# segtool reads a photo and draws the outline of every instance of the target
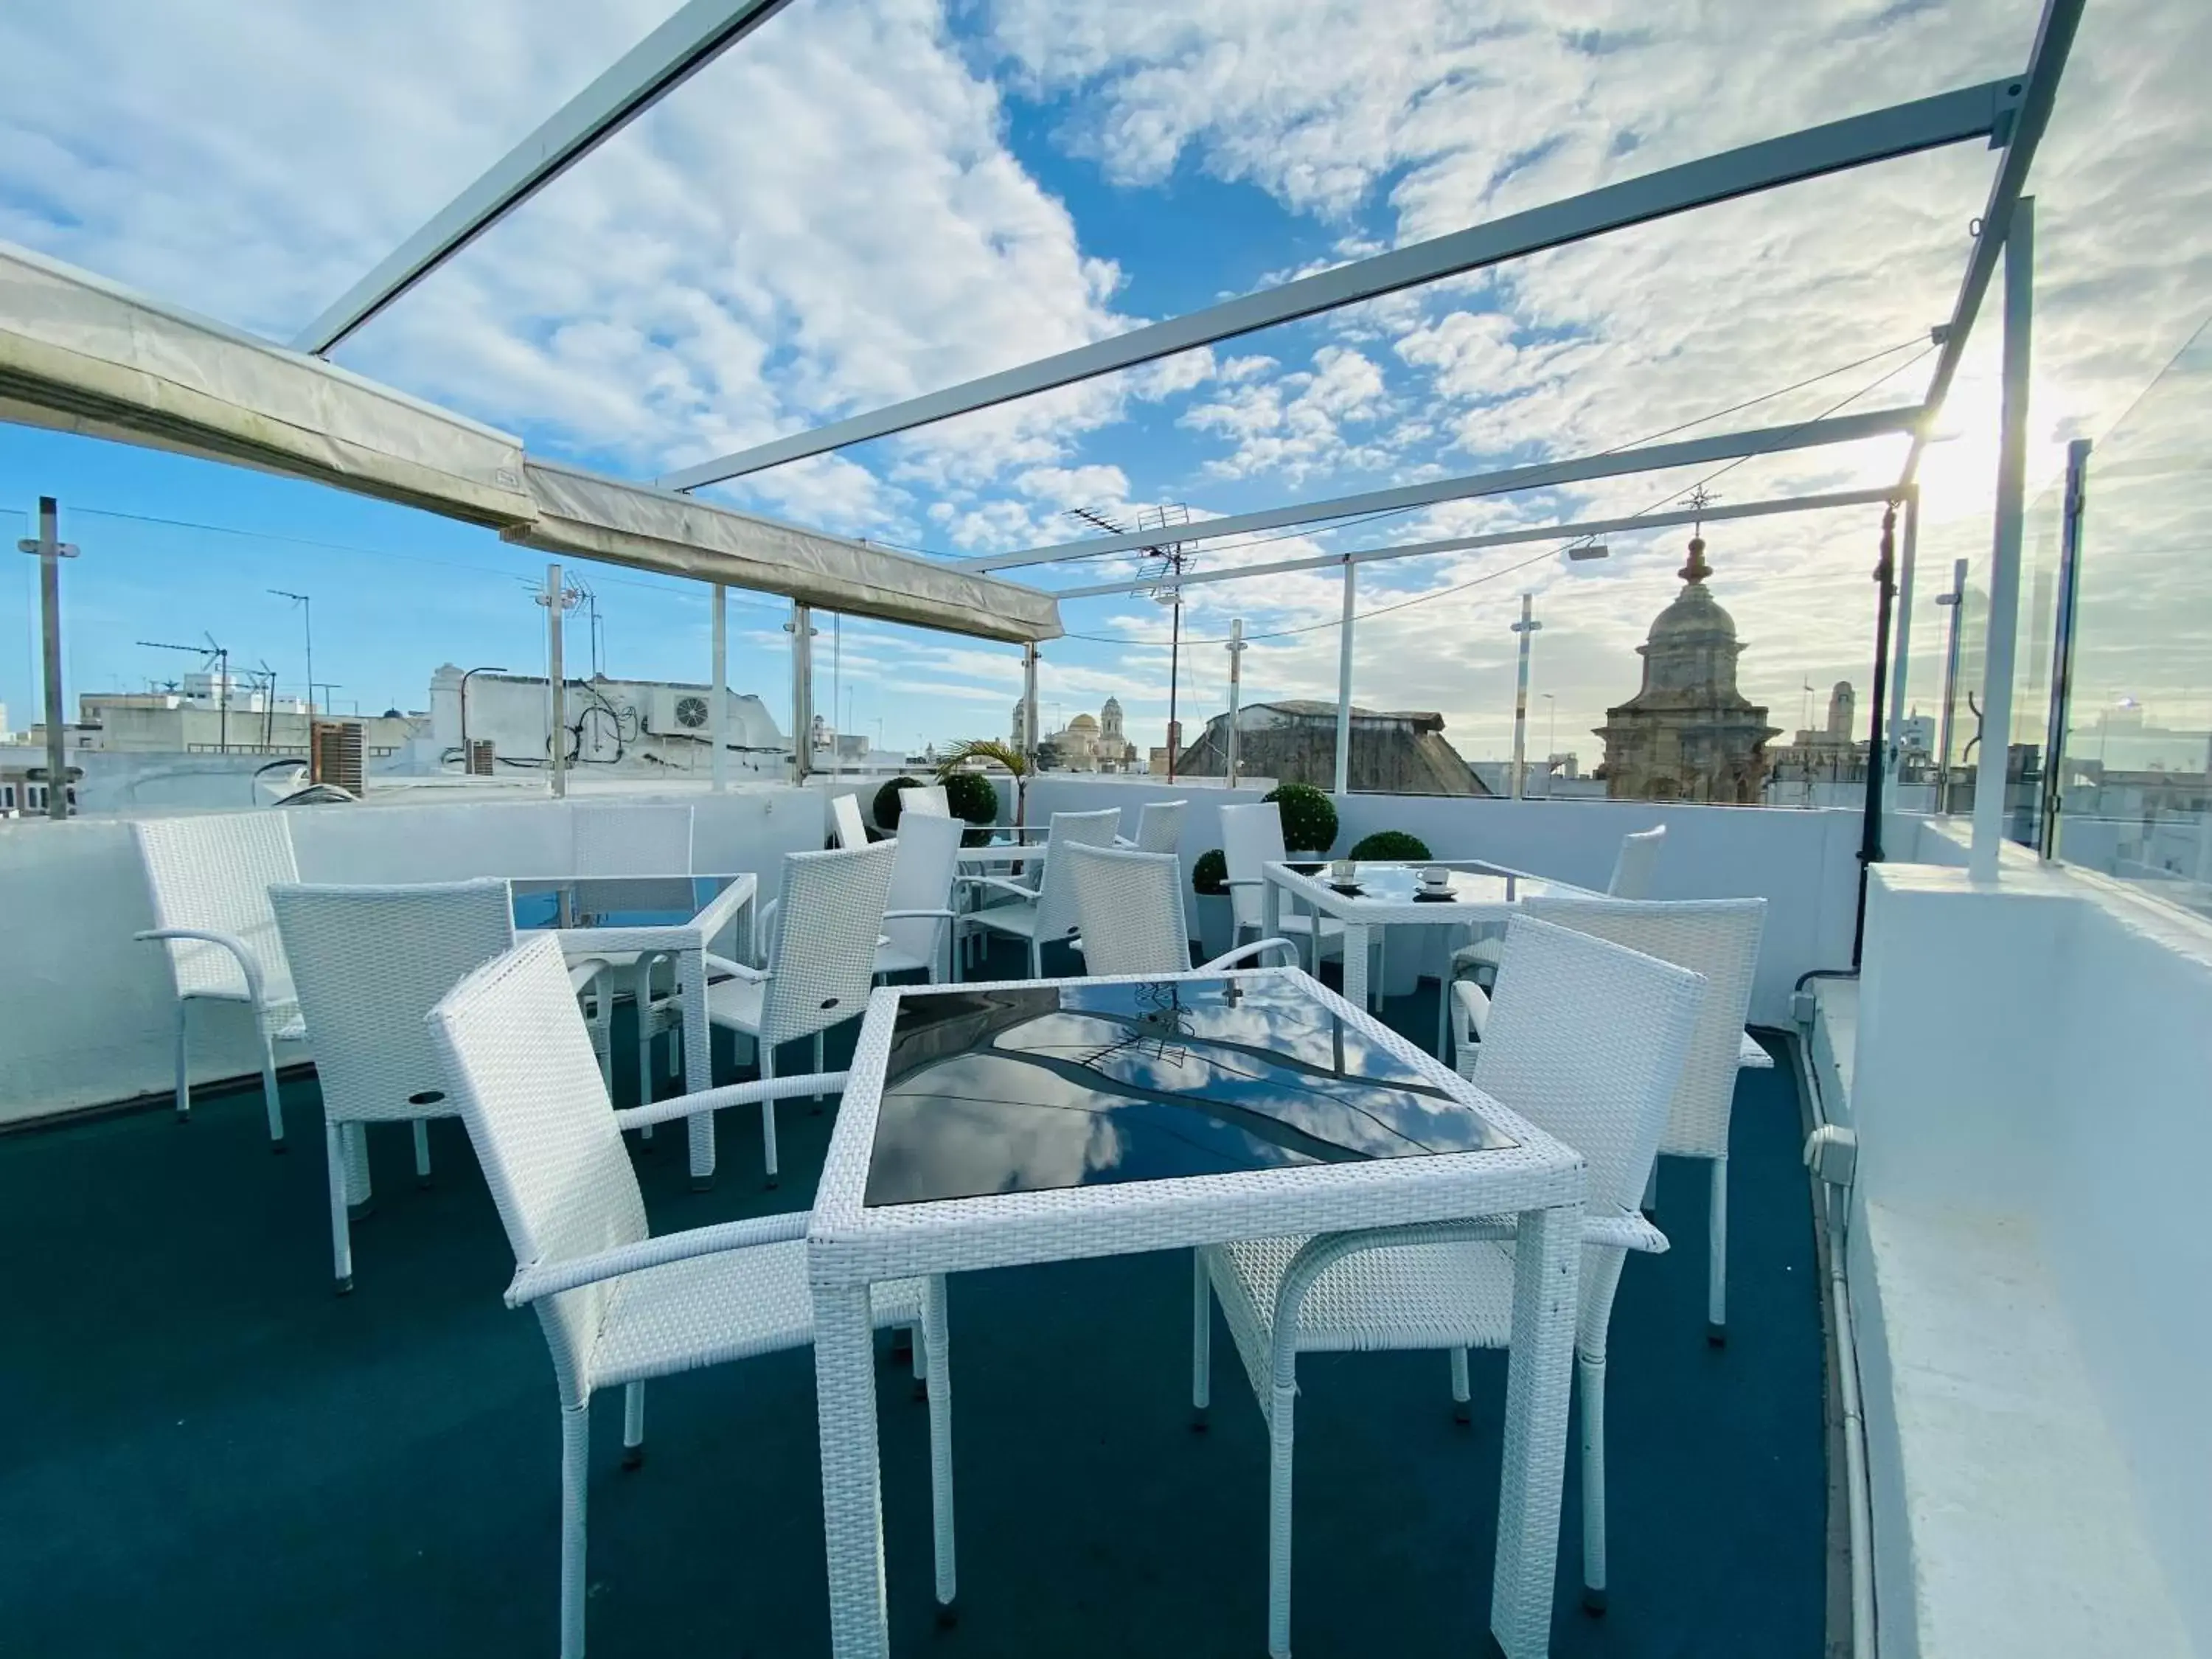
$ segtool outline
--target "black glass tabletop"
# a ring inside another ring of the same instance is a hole
[[[741,878],[729,875],[638,876],[517,879],[512,884],[515,920],[518,928],[577,927],[618,927],[680,926],[690,922],[720,893]]]
[[[1302,976],[1115,985],[1080,981],[985,991],[915,989],[901,997],[864,1200],[871,1206],[1292,1166],[1496,1149],[1515,1145],[1486,1120],[1330,1009]]]

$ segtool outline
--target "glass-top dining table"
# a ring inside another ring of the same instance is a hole
[[[1498,1217],[1515,1227],[1521,1266],[1514,1297],[1490,1626],[1504,1653],[1522,1659],[1547,1650],[1559,1521],[1584,1186],[1583,1158],[1302,971],[1276,969],[1243,973],[880,988],[870,998],[807,1230],[834,1656],[838,1659],[883,1659],[889,1650],[870,1285],[924,1276],[944,1330],[943,1276],[970,1270],[1413,1224]],[[935,1591],[943,1611],[956,1595],[951,1527],[939,1528]],[[951,1368],[930,1375],[932,1413],[942,1413],[950,1445]],[[933,1500],[950,1521],[951,1460],[933,1470]]]
[[[682,1088],[689,1094],[711,1087],[711,1047],[706,996],[706,952],[727,934],[730,943],[725,953],[738,960],[749,960],[758,878],[744,874],[718,874],[517,878],[508,883],[517,928],[556,930],[570,963],[597,957],[631,970],[639,1018],[647,1019],[652,1006],[651,975],[657,959],[672,962],[682,1035]],[[696,1186],[711,1182],[716,1162],[712,1114],[703,1112],[687,1120],[690,1176]]]
[[[1468,929],[1503,924],[1516,904],[1531,896],[1562,895],[1598,896],[1571,884],[1480,860],[1429,860],[1419,862],[1356,862],[1349,882],[1336,879],[1336,866],[1328,863],[1273,861],[1262,865],[1262,938],[1278,934],[1285,900],[1342,923],[1344,987],[1346,998],[1361,1007],[1372,1006],[1369,968],[1370,930],[1392,927],[1450,926]],[[1434,884],[1422,880],[1423,871],[1442,870],[1445,879]]]

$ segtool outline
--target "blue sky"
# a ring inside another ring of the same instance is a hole
[[[802,0],[340,349],[347,365],[523,434],[532,448],[637,477],[1079,343],[1318,267],[1806,124],[2011,71],[2027,55],[2033,9],[1988,0],[1915,7],[1717,3],[1656,19],[1645,6],[1415,1],[1384,10],[1323,0],[1085,5],[1068,0]],[[1994,158],[1965,149],[1800,188],[1168,361],[1127,376],[756,477],[728,498],[830,529],[960,555],[1070,539],[1066,508],[1182,502],[1207,515],[1627,443],[1895,347],[1893,354],[1697,429],[1780,422],[1917,397],[1927,367],[1913,341],[1946,312]],[[20,98],[0,111],[0,235],[276,337],[295,327],[667,10],[672,0],[492,0],[459,13],[419,0],[342,15],[307,3],[180,9],[93,0],[0,20]],[[523,590],[544,562],[482,532],[301,484],[15,428],[0,428],[0,514],[52,492],[87,556],[69,570],[72,690],[136,685],[185,664],[132,641],[214,635],[296,686],[305,677],[296,617],[271,586],[316,594],[316,673],[362,707],[417,706],[439,662],[541,664],[540,614]],[[2045,286],[2034,441],[2042,475],[2068,434],[2100,430],[2203,319],[2212,253],[2201,157],[2212,129],[2186,81],[2212,24],[2148,0],[2100,0],[2045,156]],[[1540,595],[1536,708],[1590,761],[1602,709],[1635,690],[1634,642],[1672,590],[1682,534],[1613,538],[1614,558],[1591,567],[1504,550],[1369,568],[1363,610],[1490,580],[1361,625],[1354,694],[1368,706],[1439,708],[1465,754],[1497,755],[1510,738],[1511,619],[1524,586]],[[1716,590],[1739,619],[1746,688],[1794,726],[1803,684],[1864,678],[1874,513],[1762,521],[1715,532]],[[853,723],[899,743],[1003,731],[1019,672],[1012,650],[858,623],[844,637]],[[1194,589],[1190,634],[1277,633],[1247,657],[1248,696],[1334,694],[1335,580],[1304,575]],[[1139,601],[1068,604],[1070,640],[1048,649],[1044,699],[1068,715],[1119,693],[1139,742],[1157,741],[1166,708],[1165,613]],[[1684,474],[1473,504],[1201,556],[1206,567],[1649,506],[1695,482]],[[699,678],[707,659],[704,593],[629,571],[591,569],[614,674]],[[1930,461],[1930,543],[1986,549],[1990,354],[1978,339],[1953,411],[1967,436]],[[1895,444],[1751,464],[1716,484],[1728,500],[1886,480]],[[733,682],[786,702],[780,608],[758,598],[734,604]],[[21,721],[33,704],[28,559],[0,590],[0,696]],[[1218,707],[1226,660],[1208,646],[1186,653],[1186,719]],[[1097,578],[1071,566],[1030,573],[1047,586]]]

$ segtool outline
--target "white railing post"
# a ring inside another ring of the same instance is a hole
[[[1525,758],[1525,734],[1532,636],[1543,624],[1532,617],[1533,593],[1524,592],[1522,598],[1521,617],[1510,629],[1519,638],[1510,799],[1519,800],[1524,798]]]
[[[716,793],[727,789],[727,631],[726,586],[717,582],[711,587],[711,680],[709,732],[713,748],[710,773],[711,788]]]
[[[792,635],[793,784],[803,786],[811,772],[811,750],[812,693],[811,641],[813,634],[811,605],[793,602],[791,620],[785,625]]]
[[[1907,675],[1915,579],[1917,526],[1919,510],[1917,487],[1905,495],[1901,553],[1897,580],[1895,628],[1887,730],[1888,748],[1887,769],[1892,784],[1900,782]]]
[[[549,680],[549,747],[552,795],[557,798],[566,796],[563,628],[567,600],[559,562],[548,564],[544,593],[538,599],[547,611]]]
[[[1997,880],[2006,807],[2025,506],[2026,438],[2028,413],[2033,283],[2033,198],[2023,195],[2014,209],[2005,240],[2001,434],[1982,702],[1981,744],[1978,763],[1969,866],[1970,880],[1986,884]]]
[[[1343,588],[1334,784],[1334,793],[1340,796],[1349,793],[1349,751],[1351,738],[1354,612],[1356,596],[1356,567],[1348,557],[1343,565]]]

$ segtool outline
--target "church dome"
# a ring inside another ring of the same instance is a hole
[[[1109,696],[1102,709],[1102,714],[1117,714],[1121,711],[1121,706],[1115,697]]]
[[[1097,730],[1097,721],[1088,714],[1078,714],[1069,723],[1068,730]]]
[[[1704,558],[1705,544],[1701,537],[1691,541],[1689,561],[1678,574],[1686,584],[1682,590],[1654,619],[1648,635],[1650,644],[1698,643],[1715,635],[1732,642],[1737,634],[1732,616],[1715,600],[1704,581],[1711,573]]]

